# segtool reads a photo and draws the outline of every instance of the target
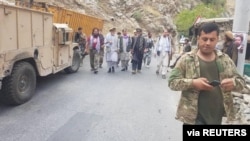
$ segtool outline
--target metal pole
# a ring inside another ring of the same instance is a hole
[[[247,43],[247,39],[249,27],[250,7],[250,0],[236,0],[235,5],[235,13],[233,23],[233,33],[240,33],[244,35],[244,39],[242,45],[243,43],[243,52],[239,52],[238,55],[238,59],[237,66],[238,72],[242,75],[244,75],[244,68],[246,52]]]

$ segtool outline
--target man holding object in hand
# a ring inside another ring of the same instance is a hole
[[[218,41],[219,34],[219,30],[218,26],[214,23],[206,23],[202,25],[198,32],[198,47],[192,51],[182,56],[176,65],[176,67],[172,70],[170,75],[168,84],[171,89],[177,91],[182,91],[180,100],[177,111],[177,119],[181,121],[185,124],[197,124],[201,125],[212,124],[221,124],[222,120],[222,117],[226,116],[228,121],[234,120],[235,116],[233,105],[233,97],[230,91],[240,91],[245,87],[245,82],[242,76],[237,72],[236,67],[234,63],[227,54],[222,53],[222,52],[215,49],[215,47]],[[219,81],[218,86],[214,86],[209,83],[215,80]]]

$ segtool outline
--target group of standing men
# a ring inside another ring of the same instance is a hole
[[[111,28],[105,37],[98,28],[94,28],[90,37],[86,38],[86,37],[81,37],[87,39],[83,43],[82,40],[84,39],[78,38],[84,35],[80,27],[79,30],[75,37],[75,41],[78,42],[81,48],[83,59],[86,54],[89,54],[90,58],[90,63],[91,69],[95,74],[98,73],[98,69],[102,67],[104,55],[104,51],[106,53],[105,55],[107,63],[108,69],[108,73],[114,73],[117,66],[121,61],[121,67],[122,67],[121,71],[128,71],[129,61],[132,65],[132,74],[141,73],[142,66],[143,62],[147,68],[151,62],[151,57],[154,52],[156,58],[158,62],[156,74],[161,74],[163,79],[167,79],[166,78],[167,67],[169,67],[171,57],[174,50],[174,43],[170,35],[168,30],[164,30],[163,34],[158,38],[155,45],[151,32],[147,32],[147,37],[142,36],[142,29],[138,28],[134,30],[134,36],[128,36],[127,29],[123,29],[121,34],[116,32],[116,28]]]

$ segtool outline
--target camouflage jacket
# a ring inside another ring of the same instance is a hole
[[[183,55],[178,62],[175,68],[171,72],[168,82],[169,87],[173,90],[178,91],[182,91],[180,100],[178,105],[176,119],[189,124],[194,124],[197,116],[198,108],[198,101],[199,91],[192,87],[192,79],[199,78],[200,76],[200,70],[198,57],[196,54],[199,49],[196,49]],[[235,87],[234,91],[239,91],[243,89],[245,85],[245,81],[241,75],[239,75],[237,71],[233,61],[229,57],[229,56],[225,54],[220,51],[215,51],[217,55],[216,58],[216,62],[219,72],[220,81],[226,78],[232,78],[234,81]],[[233,105],[233,98],[231,92],[225,91],[221,89],[222,92],[226,116],[228,121],[234,120],[235,116]]]

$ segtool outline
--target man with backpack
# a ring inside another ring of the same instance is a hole
[[[174,52],[174,44],[169,32],[167,29],[165,29],[162,36],[160,36],[156,44],[155,51],[155,57],[157,57],[157,67],[156,74],[159,75],[161,73],[163,79],[166,79],[166,75],[167,69],[168,68],[170,64],[170,60],[172,59],[172,55]]]
[[[82,59],[81,63],[81,65],[84,58],[87,54],[85,51],[86,43],[86,37],[84,33],[82,31],[82,27],[79,27],[77,32],[76,32],[74,40],[75,40],[75,42],[79,44],[80,49],[82,58],[80,59]]]
[[[148,37],[146,39],[146,46],[144,52],[144,56],[143,60],[144,62],[144,66],[145,64],[148,69],[151,62],[152,50],[154,47],[154,42],[152,38],[152,33],[150,32],[148,32]]]

